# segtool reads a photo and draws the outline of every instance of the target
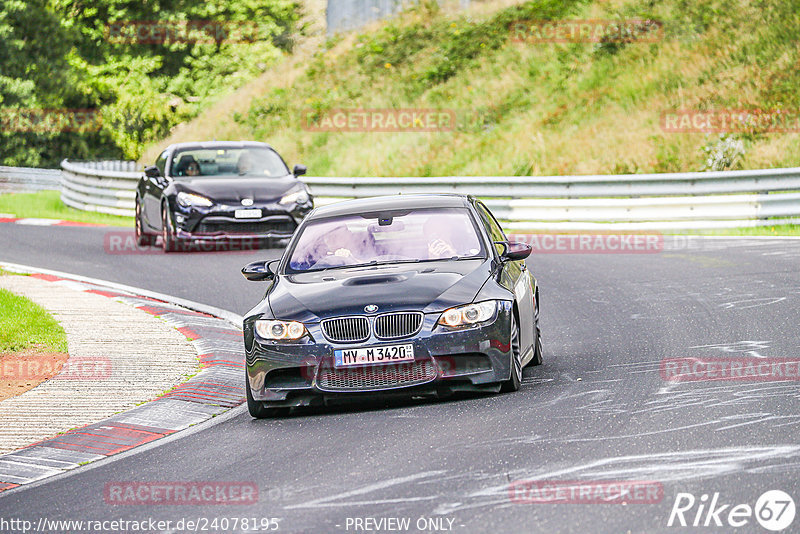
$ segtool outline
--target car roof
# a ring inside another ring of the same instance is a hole
[[[395,210],[429,208],[444,208],[465,207],[470,206],[470,196],[459,194],[441,193],[443,194],[403,194],[348,200],[315,208],[308,218],[314,219]]]
[[[265,143],[252,141],[205,141],[203,142],[186,142],[169,145],[166,150],[174,152],[176,150],[190,148],[210,149],[223,148],[239,148],[254,147],[274,149],[269,145]]]

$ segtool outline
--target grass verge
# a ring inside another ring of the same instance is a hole
[[[281,75],[288,61],[263,78],[248,91],[226,98],[172,134],[167,141],[249,138],[271,142],[291,164],[304,162],[313,176],[482,176],[654,173],[747,168],[794,167],[800,157],[800,134],[794,128],[782,133],[758,124],[736,129],[731,137],[692,131],[669,131],[662,126],[662,112],[681,110],[800,110],[798,57],[800,32],[797,10],[788,2],[743,0],[733,8],[726,1],[651,0],[538,0],[492,9],[494,2],[476,2],[487,9],[454,14],[436,9],[436,2],[419,2],[418,8],[362,31],[335,37],[293,69],[292,76]],[[513,21],[545,19],[612,20],[649,19],[663,22],[663,35],[636,42],[535,43],[516,40],[510,29]],[[386,109],[448,109],[456,114],[457,128],[441,132],[317,131],[304,127],[304,121],[337,109]],[[164,141],[151,148],[145,162],[151,165]]]
[[[67,352],[67,343],[66,334],[61,326],[41,307],[28,299],[0,288],[0,354],[17,352],[34,347],[38,348],[43,351],[62,352]]]
[[[704,231],[700,230],[686,234],[691,235],[729,236],[768,236],[772,237],[787,236],[800,236],[800,225],[785,224],[787,225],[782,225],[738,228],[710,230]]]
[[[0,195],[0,213],[12,215],[18,218],[36,218],[57,219],[77,222],[115,226],[133,227],[133,218],[78,210],[62,204],[59,191],[41,191],[33,193],[16,193]]]

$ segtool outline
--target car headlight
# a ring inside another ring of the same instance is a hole
[[[255,323],[255,329],[259,336],[265,339],[272,340],[296,340],[301,338],[308,333],[303,323],[292,321],[268,320],[257,320]]]
[[[438,324],[449,327],[458,327],[469,326],[488,321],[494,318],[497,308],[497,301],[492,300],[450,308],[444,311],[439,319]]]
[[[208,207],[212,206],[213,202],[209,199],[199,195],[183,192],[179,192],[176,197],[176,200],[178,204],[184,207],[189,207],[193,205],[195,206]]]
[[[300,187],[286,194],[280,199],[279,204],[284,205],[295,204],[304,204],[308,202],[309,198],[309,193],[305,187]]]

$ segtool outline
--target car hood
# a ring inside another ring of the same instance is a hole
[[[256,203],[276,201],[300,182],[290,175],[282,178],[264,178],[242,177],[181,179],[179,189],[185,191],[199,194],[217,202],[240,204],[242,199],[248,198],[253,199]]]
[[[419,310],[429,313],[438,312],[450,307],[472,302],[490,275],[491,260],[462,260],[458,261],[426,262],[414,264],[402,264],[326,270],[278,277],[268,293],[269,306],[275,318],[311,322],[330,317],[363,314],[367,305],[377,305],[377,314],[398,310]]]

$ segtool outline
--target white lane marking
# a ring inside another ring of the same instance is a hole
[[[731,429],[749,425],[756,424],[772,420],[787,419],[796,419],[800,418],[800,416],[795,415],[793,416],[786,416],[768,415],[765,417],[759,417],[750,421],[748,421],[714,429],[715,432],[717,432]],[[790,424],[792,423],[784,423],[784,425]]]
[[[362,495],[379,490],[425,478],[436,476],[447,472],[442,470],[431,471],[423,472],[403,477],[398,477],[367,485],[357,489],[326,497],[305,502],[298,504],[286,506],[285,509],[331,507],[357,505],[365,505],[408,502],[437,499],[438,495],[419,497],[411,497],[400,499],[390,499],[370,501],[365,501],[329,502],[345,499],[352,496]]]
[[[786,297],[776,297],[772,298],[766,297],[768,298],[757,298],[728,302],[717,305],[725,309],[729,309],[733,308],[740,309],[747,309],[770,305],[786,300]]]
[[[50,219],[24,218],[22,219],[18,219],[15,224],[27,225],[36,226],[50,226],[64,222],[62,220]]]
[[[554,480],[568,478],[578,480],[653,480],[665,483],[719,476],[756,469],[779,468],[798,463],[793,458],[800,456],[800,447],[793,445],[778,445],[770,447],[740,447],[721,449],[707,449],[611,457],[591,461],[547,472],[520,470],[508,473],[501,484],[478,489],[459,498],[455,496],[455,502],[443,503],[434,510],[433,514],[447,514],[465,510],[491,506],[500,507],[510,505],[508,491],[511,480]],[[754,462],[771,462],[783,460],[784,464],[754,466]]]
[[[770,347],[771,341],[763,341],[743,340],[727,344],[711,344],[694,346],[690,346],[689,349],[710,349],[730,353],[740,353],[757,358],[765,358],[759,352],[759,351]]]

